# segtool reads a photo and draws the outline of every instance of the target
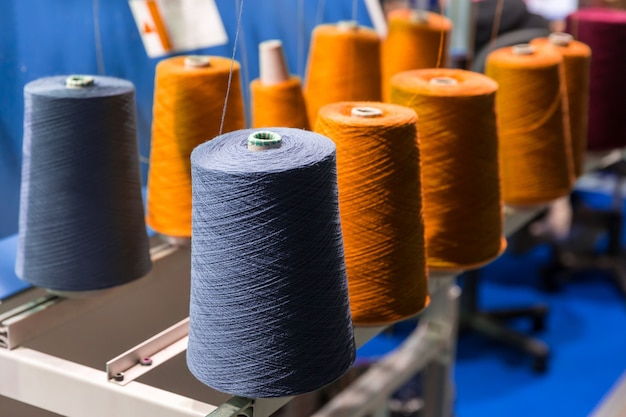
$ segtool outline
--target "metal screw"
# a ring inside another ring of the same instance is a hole
[[[124,380],[124,374],[123,372],[119,372],[115,374],[113,378],[115,379],[113,380],[120,382]]]
[[[148,366],[152,365],[153,362],[151,358],[147,357],[143,358],[142,357],[139,361],[139,364],[142,366]]]

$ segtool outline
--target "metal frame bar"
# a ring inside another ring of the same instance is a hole
[[[120,287],[90,293],[84,293],[82,298],[69,299],[50,294],[43,294],[36,289],[28,291],[24,298],[31,294],[30,298],[25,300],[23,304],[14,307],[4,306],[0,307],[0,348],[13,349],[38,336],[64,323],[114,300],[121,293],[135,290],[138,286],[144,286],[145,277]],[[161,242],[153,238],[150,252],[151,258],[154,264],[179,250],[176,246]]]
[[[154,417],[203,417],[215,410],[216,406],[191,399],[140,383],[134,382],[122,387],[108,382],[105,372],[81,365],[23,347],[12,350],[0,350],[0,367],[2,374],[0,381],[0,394],[7,397],[69,417],[108,417],[112,416],[121,417],[147,416]]]
[[[107,378],[112,382],[125,385],[151,370],[180,353],[186,350],[188,344],[189,322],[189,318],[187,318],[138,345],[132,348],[106,363]]]
[[[425,398],[425,403],[431,402],[425,416],[446,416],[445,411],[452,396],[453,388],[449,384],[452,369],[456,332],[456,318],[458,314],[458,298],[461,292],[454,283],[455,275],[443,275],[431,280],[429,284],[431,288],[431,304],[425,311],[417,327],[403,343],[400,347],[370,367],[368,371],[316,413],[312,417],[361,417],[380,411],[389,397],[400,387],[420,370],[432,366],[438,366],[438,379],[444,383],[426,394],[432,398]],[[432,396],[442,397],[437,402]]]

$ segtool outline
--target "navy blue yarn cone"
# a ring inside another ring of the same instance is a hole
[[[276,397],[300,394],[318,389],[335,380],[348,370],[354,360],[355,350],[349,304],[338,203],[336,176],[335,145],[330,139],[314,133],[296,129],[274,128],[269,130],[282,136],[281,148],[253,152],[247,149],[247,137],[256,130],[240,130],[220,136],[197,147],[191,155],[193,203],[192,228],[192,278],[189,345],[187,353],[188,368],[202,383],[223,392],[248,397]]]
[[[61,291],[87,291],[108,288],[132,281],[145,275],[151,267],[141,194],[141,183],[136,135],[134,87],[129,81],[108,77],[94,77],[94,85],[77,88],[66,87],[66,76],[56,76],[37,80],[25,85],[25,109],[21,201],[19,221],[19,238],[16,272],[20,278],[36,286]]]

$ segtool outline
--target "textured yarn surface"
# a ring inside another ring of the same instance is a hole
[[[391,88],[390,81],[392,76],[403,71],[431,68],[445,67],[448,54],[449,36],[452,29],[452,22],[444,16],[435,13],[425,12],[426,21],[416,20],[414,11],[403,9],[392,10],[388,15],[388,35],[382,43],[381,57],[382,71],[383,99],[390,102]]]
[[[343,28],[338,25],[320,25],[313,30],[308,61],[305,95],[310,125],[314,126],[319,109],[324,105],[342,101],[381,101],[380,38],[374,30],[365,27],[351,28]]]
[[[499,85],[496,101],[496,110],[499,122],[499,150],[503,202],[515,205],[543,204],[570,193],[574,180],[569,130],[568,113],[564,103],[567,97],[561,83],[563,70],[563,58],[554,48],[537,46],[535,53],[527,55],[516,55],[511,47],[497,49],[488,55],[485,74],[494,79]]]
[[[427,258],[427,266],[431,269],[443,269],[454,270],[478,267],[491,261],[502,253],[507,244],[503,236],[503,221],[498,158],[498,141],[495,110],[496,82],[483,75],[463,70],[447,69],[425,69],[400,73],[391,78],[392,102],[410,107],[416,111],[419,116],[420,151],[422,156],[423,200]],[[453,79],[457,84],[432,84],[431,80],[436,78]]]
[[[197,147],[191,155],[193,184],[192,286],[191,292],[189,345],[187,360],[190,371],[203,383],[223,392],[250,397],[273,397],[300,394],[318,389],[342,375],[353,363],[355,351],[349,305],[337,191],[335,145],[327,137],[297,129],[277,128],[270,130],[283,136],[281,148],[254,152],[247,149],[247,138],[255,130],[242,130],[223,135]]]
[[[567,31],[580,41],[588,45],[592,51],[590,70],[589,103],[589,127],[587,148],[592,151],[613,149],[626,146],[626,11],[622,10],[597,8],[590,8],[577,10],[567,18]]]
[[[334,139],[337,146],[337,160],[340,209],[353,322],[358,325],[372,325],[394,322],[416,314],[426,305],[428,299],[425,262],[424,227],[421,210],[420,157],[417,140],[416,113],[410,109],[396,105],[370,102],[342,102],[321,107],[314,131]],[[382,111],[379,117],[363,117],[350,115],[354,107],[376,109]]]
[[[147,224],[161,234],[178,237],[191,237],[191,171],[189,158],[194,147],[218,135],[225,98],[227,94],[229,74],[232,62],[233,66],[232,79],[223,131],[228,132],[246,127],[240,77],[239,64],[227,58],[211,56],[209,65],[205,67],[187,68],[184,63],[185,57],[180,56],[164,60],[157,65],[156,73],[153,122],[147,200]]]
[[[310,129],[301,83],[299,77],[291,77],[281,83],[266,85],[259,79],[255,80],[250,84],[253,127],[268,127],[279,126],[293,128]]]
[[[95,85],[81,88],[66,88],[63,75],[35,80],[24,87],[25,103],[21,203],[16,273],[22,279],[34,285],[60,291],[86,291],[106,288],[126,283],[141,277],[149,271],[151,264],[143,213],[135,118],[134,86],[128,81],[107,77],[95,77]]]
[[[569,114],[568,118],[571,136],[571,150],[573,162],[574,173],[577,178],[583,174],[583,168],[585,152],[587,148],[588,121],[589,115],[589,93],[591,50],[585,43],[573,41],[565,46],[553,46],[563,55],[565,82]],[[539,38],[532,41],[532,45],[547,45],[551,42],[546,38]]]

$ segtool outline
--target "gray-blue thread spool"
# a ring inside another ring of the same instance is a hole
[[[141,183],[136,135],[134,87],[130,82],[110,77],[70,76],[54,76],[30,82],[24,88],[25,106],[22,181],[16,273],[22,279],[36,286],[58,291],[79,292],[98,290],[127,283],[145,275],[151,266],[141,195]]]
[[[197,147],[191,155],[193,200],[192,235],[192,278],[189,345],[187,353],[188,368],[201,382],[220,391],[247,397],[274,397],[300,394],[318,389],[340,377],[353,364],[355,351],[349,304],[337,194],[335,144],[324,136],[298,129],[274,128],[264,132],[241,130],[222,135]],[[258,146],[268,149],[255,152],[248,146]]]

